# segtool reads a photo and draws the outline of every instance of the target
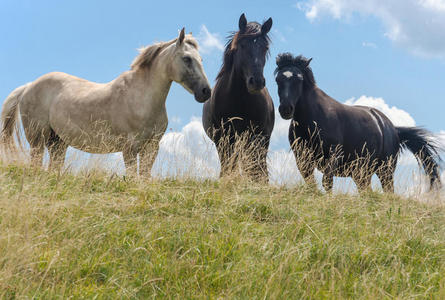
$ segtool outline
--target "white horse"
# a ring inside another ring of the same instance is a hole
[[[202,60],[198,51],[198,43],[190,34],[184,35],[184,27],[177,38],[168,42],[161,42],[142,49],[131,65],[131,70],[125,72],[113,81],[104,84],[91,82],[68,74],[57,72],[46,74],[34,81],[16,89],[5,99],[1,116],[2,126],[2,140],[7,149],[17,150],[14,133],[21,145],[18,117],[20,115],[26,138],[29,142],[32,163],[41,166],[45,147],[47,147],[50,158],[50,168],[62,166],[68,145],[90,153],[108,153],[122,151],[127,172],[135,172],[137,168],[137,157],[139,153],[139,166],[140,174],[149,174],[159,148],[159,142],[167,127],[168,122],[165,103],[172,81],[179,83],[188,91],[194,94],[196,100],[202,103],[210,97],[211,91],[209,83],[202,66]]]

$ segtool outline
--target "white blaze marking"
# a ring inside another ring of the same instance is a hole
[[[284,73],[283,71],[283,75],[288,78],[292,77],[293,75],[293,73],[289,71],[285,71]]]

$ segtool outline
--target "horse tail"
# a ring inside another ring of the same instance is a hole
[[[4,151],[17,151],[17,147],[16,142],[14,138],[14,132],[18,144],[21,149],[22,147],[22,140],[20,134],[20,122],[18,122],[19,104],[22,98],[22,96],[29,84],[26,84],[15,89],[5,100],[3,104],[0,121],[1,127],[1,133],[0,135],[1,145]]]
[[[430,188],[437,187],[435,188],[440,188],[441,184],[439,170],[439,163],[440,159],[439,152],[443,150],[439,144],[434,139],[434,135],[428,130],[418,127],[396,127],[400,141],[400,143],[402,150],[407,149],[413,153],[418,161],[419,165],[423,167],[430,180]]]

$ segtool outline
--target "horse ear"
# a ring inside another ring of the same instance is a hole
[[[177,41],[176,45],[179,46],[183,43],[185,36],[185,28],[183,27],[181,31],[177,40]]]
[[[311,59],[307,60],[306,64],[306,68],[309,66],[313,58],[309,58]]]
[[[247,24],[247,20],[244,13],[240,16],[239,23],[239,28],[240,32],[244,32],[246,28]]]
[[[267,34],[270,30],[272,26],[272,18],[270,18],[265,22],[264,22],[261,28],[261,32],[263,35]]]

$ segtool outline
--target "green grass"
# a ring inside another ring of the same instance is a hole
[[[445,298],[445,209],[439,205],[429,205],[396,196],[371,193],[360,195],[327,195],[312,191],[302,186],[289,189],[255,185],[244,182],[149,181],[133,180],[96,173],[74,175],[50,173],[22,166],[0,166],[0,298],[7,298],[121,298],[232,298],[243,299],[354,298],[376,299],[387,298]]]

